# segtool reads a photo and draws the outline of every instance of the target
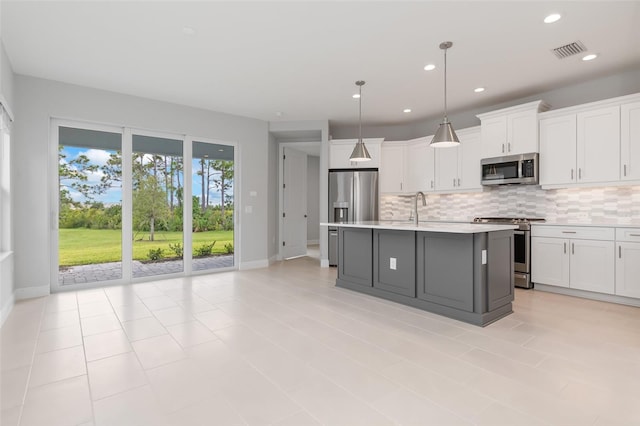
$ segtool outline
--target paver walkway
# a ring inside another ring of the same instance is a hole
[[[111,262],[106,263],[68,267],[59,271],[59,284],[63,285],[68,284],[76,284],[96,282],[122,278],[122,267],[121,262]],[[132,266],[132,274],[134,278],[156,275],[175,273],[180,272],[184,270],[182,260],[171,260],[167,261],[154,263],[143,263],[139,261],[133,261]],[[198,258],[193,259],[192,269],[195,271],[229,267],[233,266],[233,254]]]

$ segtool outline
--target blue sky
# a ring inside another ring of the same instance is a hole
[[[104,165],[108,159],[110,154],[115,152],[115,151],[65,146],[62,152],[67,157],[64,161],[68,162],[74,159],[79,155],[84,154],[89,158],[91,163],[100,166]],[[115,183],[119,186],[111,188],[104,194],[96,196],[93,200],[107,204],[117,204],[121,203],[122,193],[119,183]],[[201,182],[201,178],[196,173],[199,168],[198,160],[193,160],[192,169],[193,169],[192,190],[195,196],[200,197],[202,189]],[[220,205],[220,193],[216,191],[212,186],[209,196],[209,205]],[[88,183],[98,183],[103,174],[99,171],[88,175]],[[70,196],[76,201],[83,202],[87,201],[82,195],[70,189]],[[233,188],[228,191],[228,195],[233,195]],[[181,182],[183,178],[181,175]]]

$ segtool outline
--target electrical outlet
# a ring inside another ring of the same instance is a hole
[[[389,266],[391,270],[396,270],[396,258],[390,258],[390,266]]]

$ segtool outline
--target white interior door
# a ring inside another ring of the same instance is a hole
[[[290,148],[284,147],[283,172],[283,180],[284,184],[283,191],[283,235],[282,258],[289,258],[306,255],[307,231],[307,155],[300,151]]]

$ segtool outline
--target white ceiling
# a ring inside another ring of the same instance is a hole
[[[640,1],[574,1],[566,2],[514,1],[370,2],[364,1],[212,2],[47,1],[43,2],[2,0],[2,38],[15,73],[77,84],[270,121],[327,119],[340,124],[357,123],[356,80],[363,79],[363,122],[387,124],[440,116],[443,97],[443,56],[438,44],[451,40],[454,46],[448,51],[448,82],[450,111],[486,106],[640,65]],[[585,62],[577,56],[559,61],[549,50],[579,39],[590,51],[600,55],[595,61]],[[560,12],[564,18],[553,25],[541,22],[551,12]],[[439,66],[429,73],[422,69],[429,62]],[[195,35],[184,35],[185,25],[197,30]],[[472,92],[478,86],[487,87],[482,94]],[[402,113],[403,108],[412,108],[412,114]]]

